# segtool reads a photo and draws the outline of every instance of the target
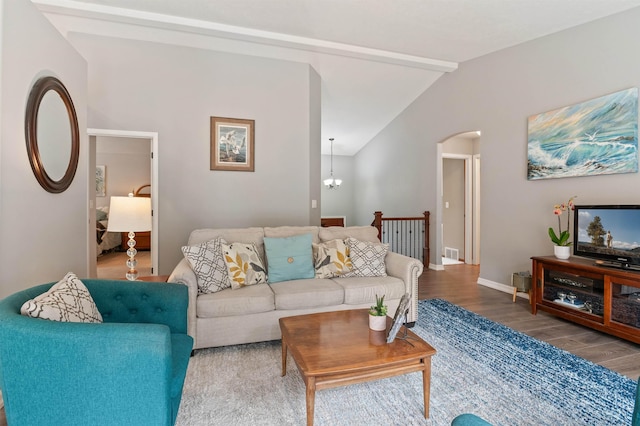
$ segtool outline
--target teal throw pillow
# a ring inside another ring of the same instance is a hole
[[[264,244],[268,267],[268,281],[271,283],[298,279],[315,278],[315,271],[313,262],[312,243],[312,234],[303,234],[290,237],[278,238],[264,237]]]

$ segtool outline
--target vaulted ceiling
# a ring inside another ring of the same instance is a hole
[[[77,32],[129,38],[309,63],[319,74],[322,81],[322,135],[323,153],[329,153],[329,138],[335,138],[334,151],[335,155],[353,155],[444,73],[455,71],[461,62],[632,8],[640,6],[639,0],[254,0],[32,0],[62,33]]]

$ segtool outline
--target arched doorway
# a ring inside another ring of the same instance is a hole
[[[479,227],[480,197],[480,131],[462,133],[451,137],[438,144],[438,163],[439,171],[438,175],[440,192],[439,196],[436,235],[436,244],[442,268],[448,264],[469,264],[478,265],[480,261],[479,241],[480,237]]]

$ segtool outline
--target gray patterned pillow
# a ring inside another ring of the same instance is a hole
[[[387,276],[386,270],[385,259],[388,249],[388,244],[376,243],[360,241],[354,238],[350,237],[345,241],[348,248],[352,266],[352,270],[341,276],[346,277],[366,277]]]
[[[63,279],[54,285],[46,292],[24,303],[21,308],[21,314],[27,316],[55,321],[68,322],[102,323],[103,319],[96,306],[87,288],[74,273],[68,272]]]
[[[198,288],[198,293],[214,293],[231,287],[226,264],[224,260],[222,251],[221,244],[227,242],[220,238],[215,239],[193,246],[186,246],[182,247],[182,251],[196,275]]]

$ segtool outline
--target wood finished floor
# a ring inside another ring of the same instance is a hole
[[[511,295],[476,284],[480,267],[464,265],[446,266],[445,271],[425,270],[419,281],[419,299],[441,298],[485,317],[596,363],[634,379],[640,377],[640,346],[617,338],[555,317],[544,312],[540,312],[536,315],[531,315],[528,300],[520,297],[513,304]],[[0,426],[7,426],[3,408],[0,412]]]
[[[637,380],[640,375],[640,345],[617,338],[539,311],[535,316],[531,314],[529,300],[519,297],[514,304],[511,295],[476,284],[480,267],[467,265],[452,265],[445,267],[444,271],[425,270],[419,281],[419,299],[441,298],[494,321],[560,348],[631,378]]]

